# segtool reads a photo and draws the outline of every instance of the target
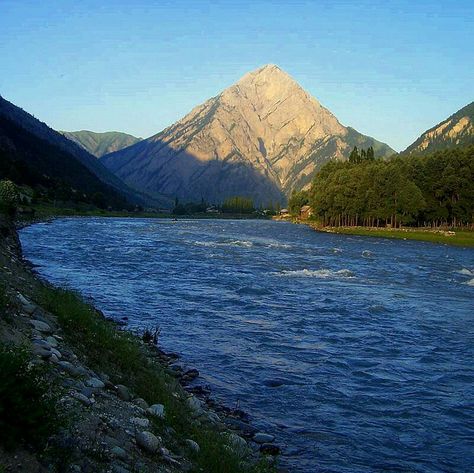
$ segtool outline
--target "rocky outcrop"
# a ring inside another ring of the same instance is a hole
[[[159,192],[186,200],[199,200],[203,198],[211,202],[220,202],[226,197],[235,195],[250,196],[260,203],[283,201],[293,189],[300,189],[308,186],[315,171],[329,160],[346,160],[353,146],[365,148],[373,146],[378,156],[385,156],[395,153],[390,147],[341,124],[334,115],[304,90],[287,74],[275,65],[268,65],[246,75],[234,85],[197,107],[182,119],[156,135],[115,153],[104,156],[101,160],[107,167],[133,187],[151,192]]]
[[[474,144],[474,101],[469,104],[448,118],[425,132],[412,144],[401,154],[413,154],[428,153],[442,150],[458,146],[466,146]]]

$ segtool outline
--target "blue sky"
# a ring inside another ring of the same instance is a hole
[[[57,129],[73,130],[86,129],[97,131],[118,130],[144,137],[154,134],[184,115],[195,106],[235,82],[245,73],[267,63],[277,63],[344,123],[386,142],[397,150],[403,149],[425,130],[474,100],[474,7],[472,1],[273,1],[79,1],[0,1],[0,94]]]

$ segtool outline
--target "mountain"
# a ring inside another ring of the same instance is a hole
[[[472,102],[458,111],[442,122],[423,133],[418,139],[405,150],[402,154],[411,154],[428,153],[458,146],[466,146],[474,143],[474,102]]]
[[[284,201],[292,190],[308,186],[315,171],[328,160],[346,160],[353,146],[365,148],[373,146],[378,156],[386,156],[395,153],[390,147],[341,124],[334,115],[306,92],[287,74],[275,65],[268,65],[246,75],[234,85],[195,108],[186,116],[161,132],[122,150],[104,156],[100,161],[131,186],[151,192],[159,192],[185,200],[199,200],[203,198],[211,202],[218,202],[229,196],[238,195],[253,197],[258,203]]]
[[[91,154],[98,157],[117,151],[132,145],[141,140],[141,139],[125,133],[119,132],[108,132],[98,133],[86,130],[74,131],[73,132],[59,131],[70,140],[74,142],[86,150]]]
[[[69,200],[77,200],[85,202],[100,202],[100,206],[110,206],[121,209],[128,205],[126,198],[118,191],[101,180],[82,163],[72,155],[60,147],[47,141],[28,131],[17,123],[0,113],[0,179],[8,178],[20,185],[26,185],[36,190],[40,194],[45,195],[52,199]]]
[[[39,148],[39,143],[47,144],[53,147],[47,149],[54,150],[55,154],[59,153],[66,160],[77,162],[87,169],[89,173],[115,192],[122,195],[130,202],[143,205],[170,206],[170,200],[159,195],[153,198],[136,190],[132,189],[103,165],[99,160],[84,149],[30,114],[0,96],[0,115],[5,126],[11,128],[12,124],[27,134],[25,139],[29,139],[31,135],[41,142],[36,141]],[[3,141],[4,149],[12,150],[16,147],[21,147],[21,132],[14,132],[16,138],[12,140],[8,138],[8,134],[4,130]],[[61,175],[56,175],[57,171],[64,167],[58,162],[41,161],[44,168],[40,170],[47,175],[52,174],[61,179]],[[27,153],[20,152],[19,156],[27,157],[27,161],[34,166],[34,156]]]

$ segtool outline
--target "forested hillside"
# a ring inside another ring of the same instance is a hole
[[[308,198],[315,215],[324,225],[335,226],[384,226],[388,224],[394,227],[402,225],[427,226],[435,226],[444,225],[457,226],[471,225],[474,221],[474,145],[464,148],[456,148],[437,152],[427,155],[417,155],[394,158],[390,160],[372,160],[370,153],[357,154],[348,162],[331,162],[324,166],[315,176]],[[301,201],[301,195],[296,194],[291,198],[293,202]]]
[[[103,182],[84,165],[63,149],[45,140],[39,138],[0,114],[0,179],[10,179],[18,185],[25,185],[30,187],[34,190],[37,197],[55,200],[90,203],[104,208],[109,206],[114,208],[121,209],[129,205],[124,197],[116,190]]]

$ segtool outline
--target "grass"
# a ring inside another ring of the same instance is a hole
[[[46,309],[55,314],[70,344],[74,346],[78,352],[90,367],[97,371],[106,373],[114,383],[127,385],[136,396],[144,398],[149,404],[158,403],[164,404],[166,411],[166,423],[176,431],[179,440],[190,438],[200,445],[200,453],[192,455],[195,466],[194,472],[221,473],[265,473],[273,470],[265,464],[257,465],[244,461],[238,451],[232,447],[226,437],[211,427],[199,426],[191,421],[192,415],[185,401],[186,395],[177,381],[160,365],[151,361],[146,352],[147,348],[134,335],[117,329],[115,325],[107,321],[90,305],[73,292],[44,286],[40,293],[37,301]]]
[[[446,235],[442,233],[431,230],[417,229],[384,229],[380,228],[376,229],[359,227],[332,227],[328,229],[321,228],[322,231],[329,231],[336,233],[363,236],[400,239],[422,241],[440,244],[444,244],[465,247],[474,247],[474,231],[455,231],[455,235]]]
[[[31,356],[26,349],[0,344],[0,443],[6,450],[13,450],[20,445],[34,446],[40,448],[44,448],[50,436],[57,432],[64,425],[65,421],[58,410],[59,392],[52,391],[50,385],[46,380],[45,373],[40,367],[29,365]]]

